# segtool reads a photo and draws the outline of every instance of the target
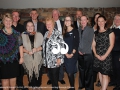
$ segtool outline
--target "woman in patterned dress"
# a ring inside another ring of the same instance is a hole
[[[48,17],[46,19],[46,26],[48,30],[45,34],[43,42],[43,58],[44,62],[43,62],[45,67],[47,67],[49,71],[50,78],[52,81],[51,80],[52,86],[52,90],[59,90],[58,82],[59,78],[59,72],[61,64],[63,64],[63,60],[64,56],[65,55],[61,54],[60,48],[62,48],[61,45],[62,47],[62,43],[64,43],[63,39],[62,34],[59,30],[55,29],[54,26],[55,23],[53,19]]]
[[[106,19],[105,17],[101,15],[101,16],[98,17],[97,22],[98,26],[97,24],[97,31],[95,33],[93,42],[92,46],[95,58],[94,63],[94,70],[98,72],[99,73],[99,77],[101,85],[101,90],[106,90],[108,85],[108,75],[111,73],[112,69],[112,62],[111,51],[114,45],[114,41],[115,37],[113,32],[112,31],[112,30],[106,28]]]
[[[12,18],[11,14],[7,13],[3,15],[3,21],[4,27],[1,31],[0,29],[0,79],[2,80],[2,84],[3,90],[9,90],[10,87],[12,89],[10,90],[15,90],[16,82],[16,78],[19,74],[19,64],[22,64],[23,62],[23,50],[22,41],[20,35],[21,34],[16,31],[11,27],[12,25]],[[18,52],[20,52],[20,60],[18,60]]]

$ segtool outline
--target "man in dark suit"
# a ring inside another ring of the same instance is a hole
[[[74,21],[74,25],[77,30],[79,27],[79,19],[83,14],[84,13],[80,10],[77,10],[76,13],[76,21]]]
[[[38,18],[39,15],[37,10],[36,9],[32,9],[30,12],[30,15],[31,19],[27,21],[32,21],[33,22],[35,27],[35,31],[42,33],[43,37],[46,31],[47,31],[46,27],[44,23],[39,21]],[[24,21],[24,27],[26,31],[26,26],[27,20],[25,23]]]
[[[58,30],[62,33],[63,29],[64,22],[59,19],[60,14],[59,10],[55,9],[52,11],[52,18],[54,19],[55,23],[55,28]],[[65,83],[64,79],[63,81],[64,75],[63,65],[60,66],[59,77],[59,81],[61,84],[65,84]],[[51,84],[50,75],[49,77],[49,72],[48,70],[48,75],[49,79],[47,83],[48,85]]]
[[[20,13],[17,11],[13,11],[12,14],[13,21],[12,25],[13,23],[12,28],[14,29],[20,33],[24,32],[24,26],[20,24],[19,23],[20,17]],[[24,68],[23,68],[22,64],[19,64],[20,75],[18,76],[16,81],[18,89],[22,90],[20,89],[24,90],[27,90],[27,88],[24,88],[23,81],[24,72]],[[19,58],[19,55],[18,56]]]

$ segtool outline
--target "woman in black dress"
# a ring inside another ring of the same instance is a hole
[[[69,46],[69,50],[68,51],[65,55],[64,62],[66,70],[70,84],[70,89],[67,90],[75,90],[74,85],[74,75],[77,71],[77,70],[76,66],[78,53],[76,52],[78,52],[79,40],[79,35],[78,30],[73,28],[73,22],[72,17],[68,15],[68,16],[65,17],[64,25],[63,34],[64,39],[65,43]]]
[[[112,31],[112,30],[106,28],[106,19],[105,17],[101,15],[102,16],[99,16],[97,20],[98,25],[97,32],[96,30],[92,46],[95,58],[94,63],[94,70],[98,72],[99,72],[99,77],[101,85],[101,90],[106,90],[108,85],[108,76],[110,73],[112,69],[112,62],[111,51],[114,45],[114,41],[115,37],[113,32]]]

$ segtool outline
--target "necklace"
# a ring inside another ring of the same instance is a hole
[[[13,33],[13,28],[11,32],[12,33],[8,33],[5,29],[5,27],[3,30],[5,34],[10,35]]]

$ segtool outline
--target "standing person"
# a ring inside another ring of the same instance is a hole
[[[112,59],[113,71],[113,75],[110,76],[110,81],[109,86],[117,85],[116,86],[113,90],[120,90],[120,14],[116,14],[114,18],[113,25],[112,24],[111,28],[113,31],[115,35],[115,42],[112,52]]]
[[[2,19],[4,26],[5,27],[1,30],[0,31],[0,39],[1,37],[0,42],[0,77],[2,81],[2,84],[3,90],[9,90],[10,87],[11,90],[15,90],[16,84],[16,77],[19,76],[19,64],[22,64],[23,62],[23,51],[22,40],[20,36],[20,33],[16,32],[16,30],[15,30],[11,27],[12,25],[12,20],[13,22],[12,15],[8,13],[5,13],[3,16],[3,21]],[[18,54],[20,51],[20,58],[18,58]]]
[[[54,21],[53,19],[48,17],[47,19],[46,17],[46,26],[48,30],[45,35],[44,37],[43,44],[43,54],[44,66],[48,68],[49,74],[49,76],[51,80],[52,86],[52,90],[59,90],[58,82],[59,78],[59,72],[61,64],[63,64],[63,60],[64,56],[65,55],[61,54],[60,49],[59,51],[58,48],[59,50],[61,46],[62,49],[62,43],[64,43],[63,39],[62,34],[61,32],[54,28]],[[55,49],[57,47],[57,50]],[[54,50],[56,51],[54,52],[53,52]],[[57,53],[55,52],[59,52]],[[56,43],[58,44],[55,44]]]
[[[73,26],[73,20],[71,16],[69,15],[68,14],[65,18],[63,31],[63,35],[65,43],[69,46],[69,48],[68,53],[65,54],[64,63],[65,67],[68,77],[70,85],[70,88],[67,90],[75,90],[75,85],[74,87],[75,81],[74,75],[77,71],[77,69],[76,65],[78,57],[78,53],[79,39],[79,35],[78,30],[74,29]]]
[[[12,26],[12,28],[21,34],[23,31],[24,33],[24,26],[20,24],[19,23],[20,17],[20,13],[17,11],[13,11],[12,14],[13,21]],[[17,83],[16,81],[18,88],[19,89],[21,89],[24,90],[28,88],[24,88],[23,82],[24,70],[23,66],[20,64],[19,63],[20,74],[17,78]],[[19,58],[19,55],[18,56]]]
[[[63,32],[63,28],[64,22],[60,20],[59,21],[60,12],[56,9],[55,8],[52,12],[52,17],[55,22],[55,24],[54,28],[55,28],[61,32],[62,33]],[[59,81],[61,84],[65,84],[65,81],[63,80],[64,76],[63,63],[60,67],[59,77]],[[47,83],[48,85],[51,84],[51,80],[50,77]],[[48,78],[49,76],[49,70],[48,72]]]
[[[77,10],[76,13],[76,21],[74,21],[74,25],[76,29],[78,29],[80,25],[79,23],[79,19],[83,14],[84,13],[80,10]]]
[[[32,9],[30,12],[30,15],[31,19],[27,21],[31,21],[33,22],[35,27],[35,31],[42,33],[43,37],[44,35],[47,30],[44,23],[43,23],[38,20],[38,15],[39,17],[38,11],[36,9]],[[26,31],[26,24],[27,20],[25,23],[24,21],[24,27]]]
[[[112,30],[106,28],[106,19],[105,17],[101,15],[102,16],[99,16],[97,20],[98,26],[97,31],[95,33],[93,42],[92,46],[95,58],[94,61],[94,70],[98,72],[99,73],[99,77],[101,85],[101,89],[99,90],[106,90],[108,85],[108,76],[111,72],[112,68],[112,61],[111,52],[114,45],[114,41],[115,37],[113,32],[112,31]]]
[[[81,15],[80,22],[81,27],[79,29],[79,40],[80,38],[79,42],[80,40],[79,45],[79,50],[78,48],[79,52],[78,60],[79,76],[79,89],[82,90],[80,89],[85,88],[85,90],[94,90],[93,75],[93,56],[91,46],[92,48],[92,44],[94,33],[94,32],[93,28],[88,26],[88,17],[84,15],[82,17]]]
[[[94,15],[92,20],[91,25],[93,27],[94,31],[94,33],[97,29],[97,18],[102,14],[98,13],[94,13],[96,14]],[[97,73],[99,72],[94,71],[94,75],[93,73],[94,76],[93,77],[95,83],[97,79]],[[100,80],[98,80],[97,84],[95,85],[99,87],[100,85],[101,87]]]
[[[43,62],[42,59],[42,45],[41,47],[43,40],[43,36],[40,32],[36,32],[35,29],[34,25],[32,21],[28,21],[26,24],[26,31],[22,33],[23,47],[24,47],[23,52],[24,50],[24,61],[23,65],[27,73],[28,78],[29,82],[29,86],[31,86],[34,90],[34,87],[38,87],[36,88],[42,90],[39,88],[41,84],[42,74],[42,69],[41,67]]]
[[[92,20],[91,25],[93,27],[94,31],[94,33],[97,29],[97,18],[102,14],[98,13],[94,13],[96,14],[94,15]]]

